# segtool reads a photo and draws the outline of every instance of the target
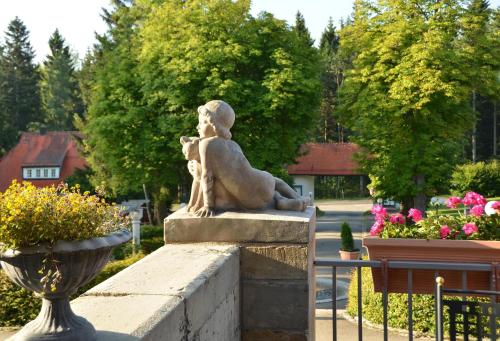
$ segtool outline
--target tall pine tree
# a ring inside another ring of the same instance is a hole
[[[311,47],[314,43],[314,39],[312,39],[309,31],[306,25],[305,20],[303,16],[300,12],[301,11],[297,11],[296,16],[295,24],[294,26],[294,30],[298,35],[301,39],[302,39]]]
[[[343,130],[334,117],[334,110],[338,102],[337,93],[342,80],[342,69],[340,57],[338,53],[339,41],[339,37],[334,26],[331,17],[329,22],[320,39],[319,49],[323,64],[323,68],[321,77],[322,85],[322,94],[319,119],[318,124],[318,129],[316,135],[316,141],[321,142],[343,142]]]
[[[81,98],[80,89],[75,74],[75,62],[69,48],[65,43],[57,28],[49,40],[50,53],[43,64],[42,71],[42,78],[40,83],[40,87],[42,102],[42,108],[44,115],[44,124],[47,129],[52,130],[74,130],[73,119],[75,114],[80,116],[83,112],[83,104]]]
[[[35,54],[29,40],[29,32],[26,27],[17,16],[13,21],[10,22],[6,32],[5,45],[0,60],[0,93],[2,93],[0,107],[4,117],[9,121],[3,123],[2,131],[3,135],[0,141],[0,151],[6,151],[16,144],[19,136],[21,132],[26,130],[29,123],[40,120],[40,97],[38,87],[39,74],[34,61]]]

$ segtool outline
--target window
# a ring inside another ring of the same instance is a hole
[[[23,172],[22,172],[24,180],[25,179],[58,179],[60,174],[60,168],[58,167],[46,167],[42,168],[26,167],[27,168],[23,168]]]
[[[301,197],[303,194],[303,186],[301,185],[294,185],[293,188]]]

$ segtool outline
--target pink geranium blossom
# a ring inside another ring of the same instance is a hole
[[[467,236],[468,236],[478,231],[478,228],[475,223],[467,223],[463,225],[462,229]]]
[[[450,233],[451,232],[450,228],[446,225],[442,225],[444,226],[441,226],[440,231],[440,235],[441,239],[445,239]]]
[[[480,205],[484,206],[487,202],[485,198],[481,195],[477,193],[473,192],[467,192],[462,202],[463,204],[467,206],[472,205]]]
[[[378,218],[379,217],[383,217],[382,218],[387,216],[387,212],[385,208],[381,205],[377,204],[372,207],[371,212],[373,214]],[[378,220],[380,219],[376,219]]]
[[[495,201],[491,206],[492,209],[496,210],[500,210],[500,201]]]
[[[476,205],[472,207],[470,211],[470,214],[474,216],[479,217],[484,214],[484,207],[481,205]]]
[[[390,221],[393,224],[405,224],[405,220],[404,216],[400,213],[397,213],[392,215],[391,214]]]
[[[383,231],[384,227],[384,221],[378,220],[377,220],[372,226],[370,230],[370,235],[373,236],[378,235]]]
[[[412,218],[415,223],[421,220],[422,220],[422,216],[423,216],[421,211],[417,209],[413,208],[412,207],[409,211],[408,216],[410,218]]]
[[[463,201],[458,197],[449,197],[446,202],[446,206],[450,208],[455,208]]]

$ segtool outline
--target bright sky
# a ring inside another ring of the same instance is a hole
[[[73,50],[82,58],[87,50],[95,41],[94,32],[102,33],[106,31],[106,26],[100,16],[103,7],[108,7],[109,0],[0,0],[0,42],[4,41],[4,34],[9,22],[17,16],[24,22],[30,32],[30,41],[36,52],[36,61],[41,62],[48,53],[48,39],[57,27],[61,34]],[[262,11],[267,11],[272,13],[278,18],[287,20],[292,25],[295,20],[295,15],[298,10],[303,14],[307,26],[315,40],[319,41],[321,34],[328,22],[329,17],[333,17],[334,23],[338,28],[341,17],[346,18],[351,12],[353,0],[252,0],[252,15],[256,15]],[[500,0],[490,0],[492,7],[500,6]]]

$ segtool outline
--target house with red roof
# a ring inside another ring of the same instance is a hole
[[[84,169],[87,165],[85,160],[79,152],[75,138],[81,138],[81,135],[77,132],[60,131],[62,132],[33,133],[28,132],[22,133],[19,143],[8,152],[0,161],[0,192],[4,192],[15,178],[18,181],[31,181],[35,186],[42,187],[59,184],[72,174],[77,169]]]
[[[314,199],[314,180],[316,176],[359,176],[360,186],[360,193],[364,192],[366,183],[366,174],[360,171],[360,168],[353,155],[360,151],[360,147],[353,143],[309,143],[302,146],[302,150],[303,154],[296,160],[296,164],[288,166],[287,170],[294,180],[294,186],[298,193],[304,196],[311,195]]]

